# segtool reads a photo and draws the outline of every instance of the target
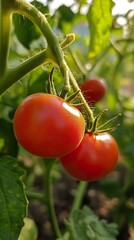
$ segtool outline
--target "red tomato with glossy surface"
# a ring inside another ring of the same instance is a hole
[[[113,170],[117,163],[118,159],[118,148],[117,144],[115,140],[110,134],[106,132],[107,133],[90,134],[92,133],[85,133],[84,137],[79,146],[73,151],[69,154],[60,158],[60,161],[63,166],[68,173],[75,178],[79,180],[88,181],[93,181],[98,180],[104,177]]]
[[[59,157],[67,154],[75,149],[80,143],[84,135],[85,129],[85,122],[83,117],[79,110],[74,107],[70,105],[63,99],[59,97],[50,94],[42,93],[37,93],[31,95],[24,99],[18,107],[15,113],[14,120],[14,132],[17,139],[21,146],[31,153],[38,156],[45,157]]]
[[[107,86],[106,88],[106,83],[104,79],[96,78],[91,79],[87,80],[81,84],[80,88],[85,98],[89,104],[94,104],[99,101],[103,98],[106,92]]]

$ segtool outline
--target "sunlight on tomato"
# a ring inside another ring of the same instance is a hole
[[[77,115],[75,116],[79,117],[79,111],[78,113],[77,109],[71,107],[73,106],[69,106],[69,104],[65,102],[64,101],[63,106],[66,110],[67,108],[67,112],[68,111],[74,115]]]

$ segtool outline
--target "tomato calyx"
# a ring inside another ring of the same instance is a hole
[[[109,124],[118,118],[122,114],[119,114],[115,116],[109,120],[99,126],[98,125],[100,119],[103,115],[104,114],[109,110],[107,109],[105,109],[102,111],[94,118],[92,124],[89,118],[90,117],[86,115],[84,116],[86,123],[86,132],[89,133],[97,133],[110,132],[115,130],[119,125],[118,122],[115,126],[109,127],[105,127]],[[68,96],[67,97],[68,93],[63,97],[61,97],[61,94],[58,94],[55,88],[54,82],[53,79],[54,68],[53,67],[50,73],[49,72],[48,84],[47,88],[49,93],[56,96],[60,97],[63,99],[72,106],[77,108],[77,109],[81,111],[81,107],[83,107],[84,103],[80,102],[77,101],[77,96],[78,98],[80,91],[81,93],[81,89],[79,89]]]
[[[75,92],[66,98],[65,100],[69,103],[75,99],[78,95],[80,91],[80,88],[79,90]]]
[[[96,116],[92,125],[91,128],[87,129],[89,128],[87,126],[86,132],[91,133],[97,133],[110,132],[115,130],[119,125],[119,123],[118,123],[114,126],[106,128],[103,128],[115,120],[122,115],[120,113],[115,116],[99,126],[98,125],[100,119],[103,115],[104,113],[108,111],[108,109],[105,109]]]

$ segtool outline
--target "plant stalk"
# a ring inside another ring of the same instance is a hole
[[[72,86],[74,91],[76,91],[76,92],[80,90],[78,85],[75,79],[64,58],[64,56],[56,35],[53,31],[48,22],[47,21],[46,17],[35,7],[31,4],[29,3],[25,0],[13,0],[11,1],[7,0],[6,3],[7,8],[10,13],[16,13],[24,15],[37,25],[45,37],[47,41],[48,46],[46,50],[35,56],[29,59],[22,64],[18,66],[15,68],[6,70],[6,74],[2,79],[0,83],[0,95],[14,83],[33,69],[49,60],[52,62],[56,63],[59,67],[62,75],[65,81],[62,94],[66,95],[70,89],[70,82]],[[81,92],[79,92],[79,95],[83,104],[86,113],[88,117],[88,121],[91,127],[94,121],[93,113]],[[10,16],[8,12],[8,17]],[[2,61],[2,57],[1,55],[1,59]]]
[[[60,238],[61,236],[60,230],[58,224],[55,210],[54,206],[53,195],[52,180],[51,169],[52,171],[53,162],[52,164],[47,162],[46,164],[45,161],[47,161],[47,159],[44,159],[45,171],[44,182],[45,187],[44,187],[45,192],[46,200],[47,205],[49,214],[52,227],[54,238],[55,239]],[[49,161],[52,161],[52,159],[50,160],[49,158]]]
[[[72,214],[74,210],[75,210],[79,209],[82,203],[83,199],[83,198],[85,194],[86,188],[87,190],[88,182],[86,181],[80,181],[80,182],[77,188],[76,194],[74,200],[72,204],[71,213],[69,214]]]
[[[16,67],[7,69],[6,73],[5,74],[1,79],[0,84],[0,94],[1,94],[7,89],[11,86],[18,80],[25,76],[28,73],[42,64],[47,62],[49,61],[48,59],[47,50],[45,50],[30,58],[21,64]]]
[[[83,106],[88,117],[88,120],[91,127],[92,127],[93,121],[94,123],[94,118],[93,113],[90,107],[86,101],[81,91],[80,90],[80,89],[77,82],[76,81],[70,69],[69,70],[69,66],[68,69],[70,78],[70,82],[74,91],[76,92],[79,91],[79,95],[81,99],[81,101],[83,104]]]
[[[84,67],[79,59],[71,49],[72,48],[68,48],[70,54],[72,58],[78,69],[81,73],[83,77],[83,79],[87,79],[86,78],[88,75],[88,73],[85,67]]]
[[[27,198],[29,199],[29,198],[38,200],[42,202],[46,201],[45,200],[45,199],[44,195],[36,192],[30,191],[27,190],[26,193]]]
[[[7,67],[9,48],[9,41],[11,26],[12,23],[11,18],[11,12],[7,10],[5,4],[3,0],[2,1],[0,0],[0,78],[5,74]]]
[[[45,37],[48,45],[51,50],[51,58],[52,58],[56,59],[57,65],[59,66],[65,63],[64,58],[62,50],[59,44],[58,39],[56,35],[53,31],[48,22],[46,18],[36,7],[29,3],[25,0],[18,0],[20,1],[14,0],[13,3],[13,12],[15,12],[23,15],[29,19],[38,26],[41,31]]]

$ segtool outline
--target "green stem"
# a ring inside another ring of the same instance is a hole
[[[94,121],[94,118],[93,113],[90,107],[86,101],[82,93],[81,92],[79,87],[70,69],[68,68],[70,78],[70,82],[72,86],[72,87],[75,92],[80,91],[79,94],[79,95],[81,99],[82,104],[83,102],[83,106],[88,117],[88,120],[90,125],[91,128]]]
[[[134,42],[134,38],[130,38],[132,37],[128,38],[122,38],[115,40],[115,43],[128,42],[133,43]]]
[[[45,187],[45,192],[47,200],[47,205],[49,213],[50,219],[52,226],[53,233],[55,238],[54,239],[62,237],[61,236],[61,235],[58,224],[56,215],[54,206],[53,195],[52,180],[51,169],[52,171],[53,162],[52,164],[47,162],[45,164],[45,162],[48,159],[44,159],[45,170],[46,168],[44,179],[45,183],[44,181]],[[51,160],[49,158],[48,161],[53,161]]]
[[[1,94],[7,89],[11,86],[18,80],[20,79],[28,73],[42,64],[48,61],[48,57],[47,50],[45,50],[30,58],[26,61],[14,68],[7,69],[6,73],[5,74],[1,79],[0,84],[0,94]]]
[[[89,71],[89,72],[93,72],[92,71],[103,58],[107,53],[110,47],[111,47],[110,43],[103,51],[100,55],[97,56],[99,57],[97,57],[95,62],[94,63],[91,67]]]
[[[9,40],[11,25],[11,14],[6,7],[5,1],[0,1],[0,77],[1,77],[5,74],[7,66],[7,62],[9,49]]]
[[[43,202],[45,201],[45,198],[43,194],[37,193],[32,191],[28,191],[27,189],[26,194],[26,196],[29,198],[35,199]]]
[[[72,48],[68,48],[69,50],[69,52],[72,58],[78,69],[81,73],[83,77],[84,80],[88,75],[88,72],[87,71],[83,65],[80,60],[71,49]]]
[[[113,42],[113,45],[110,43],[104,50],[97,58],[95,62],[90,69],[89,72],[91,72],[101,60],[106,55],[108,51],[111,47],[115,49],[116,52],[118,52],[117,49],[114,48],[114,47],[116,43],[125,42],[133,42],[134,40],[133,38],[121,38],[123,39],[118,39]]]
[[[65,78],[65,83],[62,89],[61,95],[59,95],[63,98],[65,98],[70,90],[70,84],[69,77],[69,73],[66,63],[62,65],[61,68],[61,73],[63,77],[64,80]]]
[[[60,67],[61,73],[62,75],[65,80],[65,85],[63,88],[64,92],[63,90],[62,94],[66,95],[70,88],[70,82],[71,82],[74,91],[78,91],[79,89],[78,85],[73,75],[67,65],[61,48],[55,33],[54,33],[49,24],[47,21],[46,17],[35,7],[26,1],[24,0],[7,0],[6,2],[7,8],[9,12],[21,14],[25,16],[35,23],[39,28],[41,30],[47,41],[48,46],[46,51],[44,51],[38,55],[27,60],[27,61],[20,65],[15,68],[6,70],[6,74],[5,75],[2,79],[0,83],[0,94],[2,93],[9,87],[19,79],[36,67],[44,63],[47,58],[48,61],[48,55],[49,57],[50,62],[58,63],[56,64]],[[81,92],[80,91],[79,95],[84,106],[85,110],[86,114],[87,113],[90,124],[92,125],[92,124],[94,120],[93,114],[91,110]]]
[[[117,54],[119,55],[117,55],[118,57],[117,62],[113,72],[112,78],[113,86],[114,93],[118,102],[120,105],[120,106],[122,109],[123,111],[123,105],[121,99],[120,100],[119,95],[117,91],[117,85],[119,88],[119,84],[118,80],[117,75],[118,70],[121,65],[124,58],[124,55]],[[126,52],[128,44],[126,44],[123,49],[122,52]]]
[[[116,42],[114,42],[110,41],[111,46],[115,51],[119,57],[122,57],[122,54],[119,49],[116,45]]]
[[[71,215],[73,211],[80,208],[81,204],[82,204],[83,198],[85,194],[86,188],[87,190],[88,182],[86,181],[81,181],[78,186],[76,194],[73,202],[71,210]]]
[[[6,3],[7,9],[8,9],[10,13],[16,13],[24,15],[37,25],[45,37],[47,42],[48,47],[47,48],[47,52],[49,56],[49,62],[55,63],[58,67],[59,66],[63,77],[65,77],[65,87],[65,91],[67,91],[66,89],[70,89],[69,84],[69,79],[68,77],[66,64],[62,50],[58,41],[58,39],[56,35],[52,29],[47,21],[46,17],[34,6],[26,1],[27,0],[7,0]],[[18,80],[20,74],[21,77],[25,75],[27,73],[32,69],[42,64],[43,64],[43,61],[39,62],[33,63],[34,67],[28,70],[28,65],[29,61],[26,61],[26,64],[24,64],[17,68],[6,71],[6,75],[2,80],[0,84],[0,90],[1,88],[0,94],[4,91],[15,82]],[[11,74],[11,72],[13,77],[10,82],[10,79],[9,74]],[[31,64],[36,59],[32,58],[30,60]],[[23,66],[23,71],[26,72],[26,73],[22,74],[21,70],[22,70],[21,66]],[[16,73],[15,71],[17,71],[17,75]]]
[[[24,15],[37,25],[45,37],[48,45],[51,50],[51,58],[54,58],[54,61],[58,63],[56,64],[59,66],[64,63],[64,58],[62,50],[60,46],[56,35],[53,31],[48,22],[46,18],[36,7],[24,0],[18,0],[20,1],[14,0],[14,2],[12,5],[13,9],[13,13],[14,12]]]

